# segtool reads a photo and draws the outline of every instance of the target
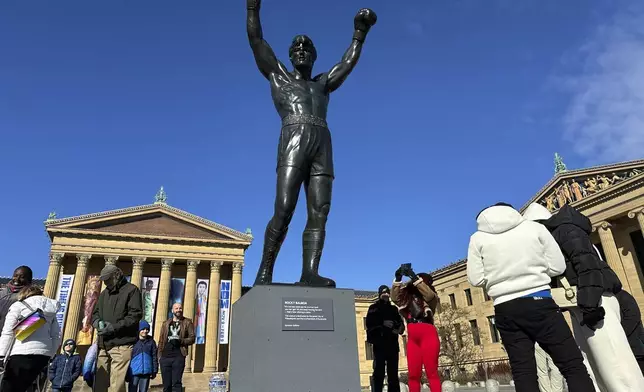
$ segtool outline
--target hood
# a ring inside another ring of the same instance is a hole
[[[589,218],[584,215],[574,208],[566,204],[555,214],[549,219],[542,223],[551,231],[563,224],[573,224],[581,229],[589,235],[592,233],[592,225]]]
[[[57,301],[41,295],[33,296],[26,299],[24,301],[35,310],[38,308],[42,310],[45,317],[48,320],[55,318],[60,306],[59,302]]]
[[[499,234],[512,229],[524,221],[524,219],[518,211],[511,207],[507,206],[493,206],[487,208],[480,213],[477,219],[478,230],[486,233],[495,234]]]
[[[537,203],[533,203],[528,206],[523,214],[524,219],[532,221],[537,221],[546,220],[552,217],[552,215],[548,209],[542,205]]]
[[[74,355],[76,347],[76,342],[72,339],[67,339],[63,344],[63,353],[64,351],[66,346],[71,343],[73,348],[72,347],[72,351],[68,354],[73,355]]]

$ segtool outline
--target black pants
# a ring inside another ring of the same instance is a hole
[[[386,371],[388,383],[388,392],[399,392],[399,379],[398,374],[399,352],[397,347],[390,347],[386,345],[376,345],[373,347],[374,357],[373,388],[373,392],[382,392],[385,375],[385,371]]]
[[[570,392],[585,392],[594,391],[594,387],[587,371],[583,363],[583,357],[561,312],[555,303],[551,298],[520,298],[495,306],[495,322],[503,343],[508,354],[517,391],[526,392],[539,392],[536,369],[535,350],[535,340],[552,357],[553,361],[567,382]]]
[[[25,392],[33,383],[43,370],[48,364],[50,357],[45,355],[12,355],[9,359],[5,371],[4,377],[0,388],[2,392]]]
[[[631,348],[641,370],[644,376],[644,330],[640,321],[639,324],[630,335],[627,335],[628,341]]]
[[[185,357],[181,355],[173,357],[162,357],[160,361],[160,367],[162,378],[163,388],[163,392],[182,392],[182,377],[185,366]]]

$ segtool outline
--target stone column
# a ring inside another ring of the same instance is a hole
[[[56,253],[52,252],[50,255],[50,262],[45,284],[44,291],[44,296],[54,299],[56,295],[57,287],[61,270],[62,265],[61,264],[65,253]]]
[[[139,288],[141,288],[141,284],[143,276],[143,270],[146,259],[145,257],[133,257],[132,259],[133,265],[132,270],[132,274],[130,282]]]
[[[638,221],[642,234],[644,235],[644,206],[636,208],[628,213],[628,217],[632,219],[636,217]]]
[[[231,286],[231,305],[235,303],[241,296],[242,288],[242,271],[244,266],[243,262],[233,262],[233,270]]]
[[[183,312],[184,316],[195,321],[195,294],[197,278],[197,267],[200,261],[201,260],[187,260],[187,272],[185,284],[183,307]],[[185,359],[186,359],[185,372],[192,372],[191,363],[192,351],[194,345],[191,345],[188,350],[188,354]]]
[[[206,320],[205,359],[203,372],[207,374],[218,371],[219,343],[219,327],[218,329],[219,313],[220,275],[220,270],[223,263],[220,261],[211,261],[211,265],[209,281],[208,306]]]
[[[161,275],[159,281],[158,296],[155,313],[155,321],[153,329],[154,331],[154,338],[156,342],[159,342],[159,338],[162,324],[168,319],[168,304],[171,285],[171,269],[175,259],[162,259]]]
[[[593,226],[593,230],[597,230],[599,234],[600,239],[606,258],[606,262],[617,275],[626,290],[631,291],[630,287],[622,261],[613,236],[610,222],[602,221]]]
[[[83,299],[89,260],[93,256],[90,254],[77,254],[77,265],[71,294],[67,308],[67,317],[63,334],[63,342],[67,339],[76,339],[79,325],[79,319],[81,312],[81,307]]]

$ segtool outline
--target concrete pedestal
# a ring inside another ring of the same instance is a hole
[[[361,392],[358,357],[354,294],[353,290],[316,288],[287,285],[255,286],[234,304],[232,308],[230,374],[230,392]]]

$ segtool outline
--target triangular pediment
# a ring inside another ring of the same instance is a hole
[[[628,162],[567,171],[558,174],[554,177],[528,202],[523,206],[522,211],[532,203],[540,203],[553,212],[566,204],[576,205],[596,196],[609,193],[632,182],[641,179],[644,174],[644,160],[637,160]]]
[[[245,234],[162,203],[148,205],[60,219],[49,220],[45,222],[47,231],[51,233],[62,230],[82,232],[88,234],[119,234],[133,236],[148,236],[161,238],[186,239],[199,239],[219,241],[245,242],[249,243],[253,240],[251,234]]]

